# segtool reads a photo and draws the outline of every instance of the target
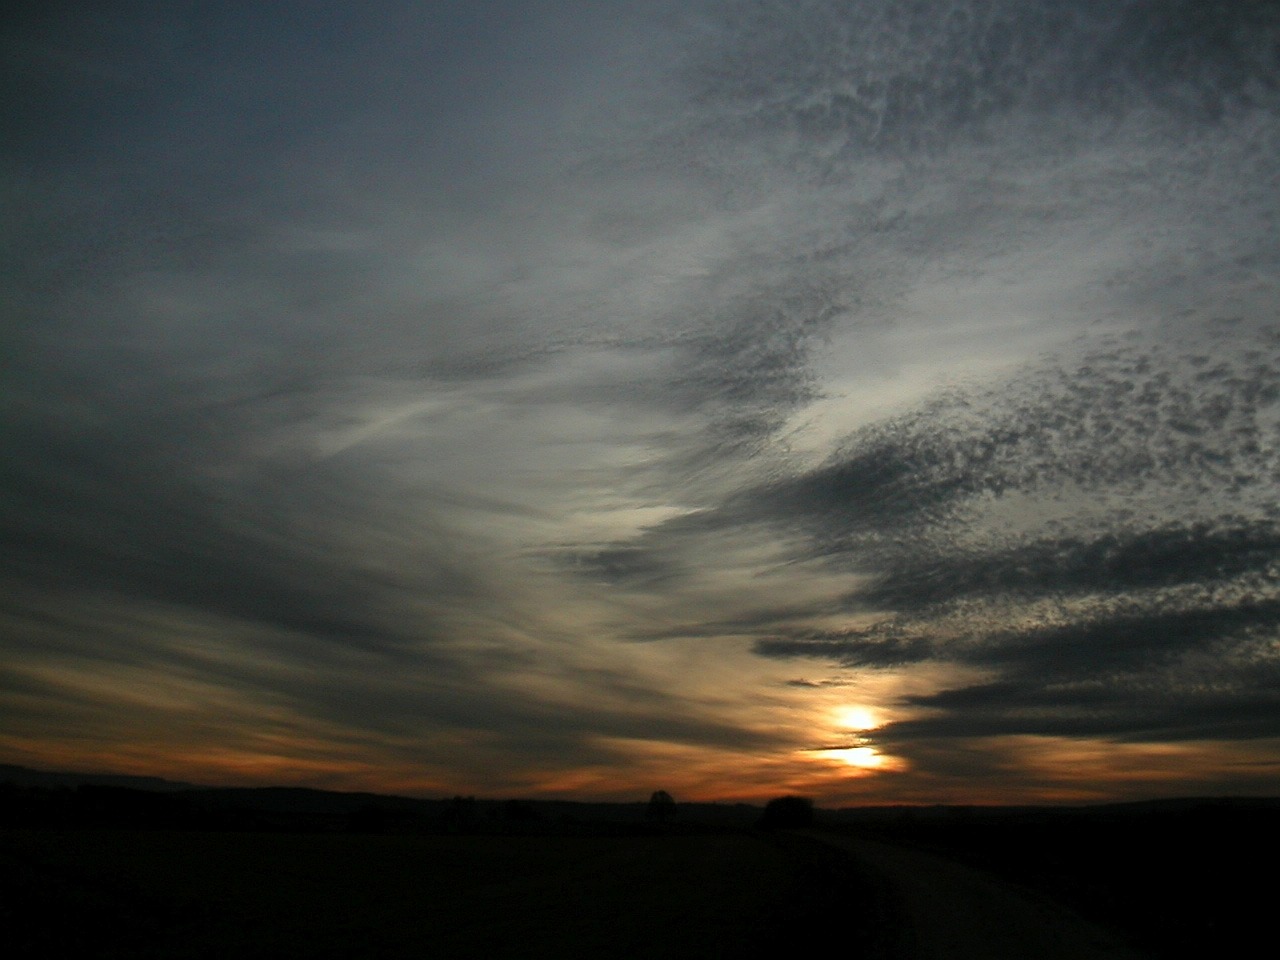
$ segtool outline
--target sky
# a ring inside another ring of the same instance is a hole
[[[1268,0],[748,0],[241,2],[47,0],[4,18],[0,199],[0,761],[44,768],[144,774],[193,782],[500,797],[757,801],[796,792],[826,804],[1080,802],[1280,792],[1280,5]]]

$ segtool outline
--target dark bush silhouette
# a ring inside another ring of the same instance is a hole
[[[765,806],[761,820],[761,826],[768,829],[802,827],[811,826],[814,822],[814,808],[812,800],[798,796],[785,796],[770,800]]]
[[[651,796],[646,809],[646,819],[655,822],[665,822],[675,817],[676,805],[672,796],[666,790],[657,790]]]

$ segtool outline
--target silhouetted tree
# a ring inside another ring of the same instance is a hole
[[[664,822],[673,818],[676,811],[676,805],[672,796],[666,790],[656,790],[651,796],[646,811],[646,819],[657,822]]]
[[[812,826],[814,819],[814,808],[812,800],[798,796],[785,796],[770,800],[765,806],[761,820],[761,826],[769,829]]]

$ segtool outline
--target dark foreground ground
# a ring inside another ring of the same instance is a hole
[[[902,848],[938,855],[1038,893],[1119,934],[1128,943],[1157,960],[1270,955],[1275,943],[1274,920],[1280,885],[1275,872],[1280,850],[1280,803],[1273,799],[1192,800],[1082,808],[973,809],[949,808],[852,813],[852,822],[835,830]]]
[[[636,836],[444,836],[205,833],[111,829],[0,831],[0,923],[9,957],[289,958],[434,957],[581,957],[715,958],[762,957],[816,948],[819,928],[837,910],[857,916],[861,908],[852,875],[842,875],[840,858],[798,838],[715,832]],[[860,956],[852,929],[844,937],[851,958]]]
[[[202,806],[124,792],[42,793],[11,794],[0,829],[0,921],[6,956],[180,958],[472,957],[749,958],[838,951],[845,960],[912,960],[943,955],[968,960],[989,954],[938,952],[948,932],[915,930],[953,906],[961,919],[974,912],[960,901],[982,890],[993,935],[1017,922],[1031,940],[1071,910],[1135,956],[1167,959],[1256,955],[1256,943],[1270,940],[1280,808],[1274,802],[1222,801],[1083,809],[820,812],[817,831],[759,830],[743,811],[682,809],[671,821],[645,822],[641,807],[598,812],[603,819],[575,818],[510,803],[478,817],[465,801],[400,818],[394,808],[322,796],[265,794]],[[921,914],[920,892],[934,900]]]

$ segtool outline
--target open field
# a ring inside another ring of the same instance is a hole
[[[111,785],[45,785],[0,787],[0,918],[10,956],[177,958],[477,957],[746,958],[828,952],[833,939],[846,960],[916,960],[962,933],[992,957],[1050,956],[1075,924],[1063,906],[1093,926],[1086,938],[1158,960],[1250,955],[1251,944],[1268,935],[1274,889],[1264,870],[1276,859],[1280,800],[1180,800],[1092,807],[878,808],[820,811],[812,830],[762,830],[760,808],[688,804],[654,818],[643,804],[578,804],[538,801],[426,800],[302,790],[142,790]]]
[[[773,954],[783,943],[803,949],[811,922],[853,891],[831,872],[815,877],[815,856],[791,843],[740,833],[654,836],[458,836],[39,829],[0,831],[0,911],[13,956],[218,958],[227,957],[749,957]]]

